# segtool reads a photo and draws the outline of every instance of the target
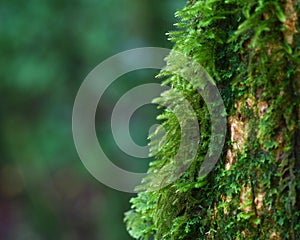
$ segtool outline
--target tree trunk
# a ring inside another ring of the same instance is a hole
[[[125,215],[129,232],[135,239],[285,239],[300,239],[300,107],[300,45],[299,22],[300,4],[298,0],[249,1],[235,0],[213,0],[199,1],[191,0],[183,10],[176,13],[182,19],[178,24],[179,30],[169,34],[175,43],[174,48],[200,63],[208,71],[215,81],[221,93],[226,107],[228,126],[227,140],[221,157],[215,168],[204,179],[197,176],[210,139],[210,122],[207,108],[196,90],[191,90],[185,80],[176,74],[170,75],[166,82],[189,99],[198,117],[201,130],[200,145],[197,158],[183,176],[163,189],[139,193],[138,197],[132,200],[132,210]],[[170,112],[166,112],[162,114],[167,135],[165,144],[156,156],[156,160],[149,169],[150,173],[170,163],[180,139],[180,134],[174,130],[178,124]]]

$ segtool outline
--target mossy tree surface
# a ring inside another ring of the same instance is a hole
[[[210,121],[207,109],[200,95],[180,76],[162,70],[161,76],[168,76],[164,83],[183,94],[191,103],[198,117],[201,134],[197,158],[185,174],[173,183],[157,191],[144,191],[132,200],[132,210],[125,214],[129,233],[137,239],[300,239],[300,128],[299,124],[300,114],[299,110],[300,78],[300,35],[299,22],[300,4],[298,0],[202,0],[198,1],[190,0],[185,8],[176,14],[181,19],[177,25],[180,30],[170,33],[170,39],[175,43],[174,48],[198,62],[207,70],[214,79],[224,100],[228,119],[228,133],[223,153],[216,167],[204,178],[199,178],[197,174],[206,153],[210,137]],[[167,132],[163,147],[156,156],[156,160],[150,166],[149,173],[154,172],[172,161],[180,140],[180,129],[173,114],[167,110],[158,118],[163,120],[163,124]],[[166,93],[158,102],[162,103],[168,101]],[[158,148],[159,143],[152,142],[152,151]]]

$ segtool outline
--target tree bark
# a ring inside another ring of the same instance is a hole
[[[182,19],[178,24],[180,30],[169,35],[175,43],[174,49],[191,57],[203,65],[215,80],[225,102],[228,119],[228,134],[223,154],[214,170],[204,180],[196,176],[206,151],[210,132],[209,119],[205,117],[207,113],[207,109],[195,91],[191,91],[183,79],[176,75],[170,76],[168,82],[174,88],[188,96],[197,112],[201,129],[201,143],[197,159],[184,176],[165,188],[155,192],[142,192],[132,202],[133,209],[126,216],[128,230],[135,238],[144,239],[300,239],[300,110],[300,45],[299,22],[300,4],[298,0],[250,1],[229,0],[225,1],[199,1],[191,0],[185,8],[176,14]],[[149,170],[151,172],[168,163],[167,159],[172,158],[172,150],[164,147],[158,155],[156,162]],[[169,115],[165,115],[165,125],[169,129],[176,125]],[[175,134],[166,141],[174,141],[179,137]]]

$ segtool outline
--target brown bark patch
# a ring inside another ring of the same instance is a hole
[[[275,232],[271,232],[270,235],[270,239],[273,240],[281,240],[281,238],[279,234]]]
[[[285,41],[291,45],[293,45],[293,42],[294,34],[297,33],[296,25],[297,21],[297,13],[295,9],[294,4],[297,5],[291,0],[287,0],[286,3],[285,8],[285,12],[286,20],[283,25],[287,29],[284,31],[284,35]]]
[[[253,211],[252,206],[252,194],[251,187],[248,185],[245,186],[241,188],[240,201],[241,208],[243,212],[248,213],[252,211]]]
[[[258,192],[256,195],[254,202],[256,207],[257,214],[260,216],[262,215],[263,211],[263,202],[265,195],[266,194],[262,192]]]
[[[231,138],[231,140],[233,144],[233,149],[235,150],[239,150],[241,153],[242,151],[248,135],[247,132],[248,127],[246,122],[239,120],[238,119],[236,116],[231,116],[229,119]]]
[[[229,148],[227,151],[226,157],[226,161],[225,168],[226,170],[230,170],[232,165],[234,164],[234,155],[231,149]]]
[[[257,105],[258,109],[258,113],[260,117],[263,117],[265,114],[268,108],[268,103],[265,101],[261,101],[263,102],[259,102]]]

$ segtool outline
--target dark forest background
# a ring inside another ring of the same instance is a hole
[[[72,139],[71,120],[73,103],[77,92],[84,78],[95,66],[107,58],[119,52],[133,48],[146,46],[171,47],[171,43],[167,41],[166,32],[173,29],[174,12],[184,5],[184,1],[164,0],[44,0],[0,0],[0,93],[1,97],[0,108],[1,159],[0,164],[0,239],[11,240],[61,239],[66,240],[88,239],[123,240],[130,239],[123,222],[123,214],[130,208],[129,199],[134,195],[115,191],[105,186],[92,177],[84,167],[78,156]],[[96,120],[98,131],[105,131],[106,139],[99,139],[100,143],[115,163],[134,171],[144,171],[150,161],[131,158],[119,150],[112,139],[109,129],[109,117],[111,106],[120,96],[134,85],[156,81],[153,77],[157,72],[145,71],[141,74],[128,74],[107,91],[102,108],[105,112],[97,113]],[[145,140],[149,127],[157,115],[154,109],[148,106],[139,111],[132,125],[133,138],[141,144],[146,144]]]

